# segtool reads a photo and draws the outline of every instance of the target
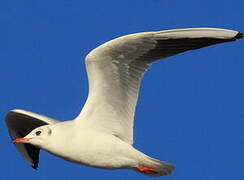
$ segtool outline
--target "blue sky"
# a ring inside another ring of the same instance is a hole
[[[244,31],[243,10],[244,2],[239,0],[234,2],[228,0],[216,1],[208,0],[202,1],[190,0],[186,1],[164,0],[128,0],[118,1],[108,0],[104,1],[96,0],[85,1],[77,0],[23,0],[9,0],[0,2],[1,39],[0,44],[0,80],[1,84],[0,97],[0,116],[2,120],[0,124],[1,144],[1,170],[0,179],[9,180],[18,178],[27,180],[32,179],[38,180],[55,179],[63,180],[78,179],[115,179],[119,180],[132,179],[152,179],[128,170],[110,171],[84,167],[64,161],[45,152],[41,152],[39,170],[36,171],[29,167],[10,142],[4,120],[5,115],[10,109],[19,108],[43,114],[61,120],[67,120],[75,118],[84,104],[87,94],[87,79],[83,59],[88,52],[99,45],[111,39],[130,33],[188,27],[216,27]],[[167,180],[191,179],[205,180],[228,179],[243,180],[244,158],[243,154],[244,144],[244,71],[243,50],[244,40],[236,42],[218,45],[195,51],[188,52],[162,61],[153,65],[146,75],[143,81],[135,121],[135,147],[153,157],[175,164],[177,168],[172,175],[161,178]]]

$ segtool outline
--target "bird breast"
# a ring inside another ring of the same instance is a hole
[[[136,150],[130,145],[116,137],[112,135],[101,132],[85,130],[76,134],[72,134],[69,139],[61,141],[57,143],[55,148],[51,148],[47,149],[47,151],[66,160],[79,164],[89,166],[100,168],[115,169],[125,167],[130,167],[137,163],[136,162],[135,157],[140,156],[140,152]]]

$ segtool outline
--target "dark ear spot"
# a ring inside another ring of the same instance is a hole
[[[51,135],[52,133],[52,131],[50,127],[48,130],[48,135]]]

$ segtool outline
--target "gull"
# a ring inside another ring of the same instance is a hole
[[[10,136],[17,149],[33,168],[37,169],[39,160],[39,151],[42,149],[52,154],[71,162],[96,168],[111,169],[130,169],[146,175],[156,177],[170,174],[175,169],[174,165],[152,158],[133,147],[133,126],[135,110],[141,81],[146,70],[150,67],[153,62],[187,51],[201,48],[215,44],[234,41],[243,37],[243,33],[231,30],[215,28],[185,28],[183,29],[177,29],[161,31],[137,33],[124,36],[114,39],[103,44],[90,52],[85,59],[87,73],[89,81],[89,94],[85,104],[79,115],[73,120],[65,121],[61,122],[57,120],[38,114],[28,111],[17,109],[12,110],[6,114],[6,122]]]

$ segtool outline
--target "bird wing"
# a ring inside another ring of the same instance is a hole
[[[60,122],[59,121],[31,112],[23,110],[19,110],[15,109],[17,110],[11,110],[6,116],[6,122],[11,139],[13,140],[18,137],[23,137],[30,133],[32,130],[40,126],[45,125],[52,124]],[[24,158],[24,159],[28,161],[31,166],[35,169],[37,169],[39,160],[39,153],[40,149],[30,144],[18,143],[15,144],[15,145],[17,149],[21,154]]]
[[[89,80],[89,94],[86,102],[81,112],[75,121],[84,126],[115,135],[129,144],[133,144],[133,125],[135,109],[141,80],[146,70],[150,67],[151,63],[157,60],[172,56],[189,50],[197,49],[219,43],[234,41],[237,39],[242,37],[242,33],[230,30],[213,28],[187,28],[153,32],[148,32],[132,34],[112,40],[98,47],[90,52],[86,58],[86,67]]]

